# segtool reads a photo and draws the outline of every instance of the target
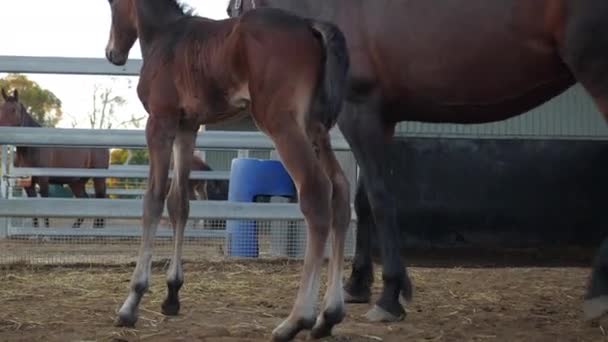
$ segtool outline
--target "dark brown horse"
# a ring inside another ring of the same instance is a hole
[[[109,165],[109,153],[107,149],[91,148],[71,148],[18,146],[14,163],[15,167],[76,168],[107,169]],[[27,127],[41,127],[28,112],[23,104],[18,100],[18,91],[14,90],[12,96],[7,95],[4,89],[2,89],[3,104],[0,108],[0,126]],[[76,198],[88,198],[85,187],[90,178],[84,177],[47,177],[35,176],[25,190],[28,197],[37,197],[36,186],[38,184],[41,197],[49,197],[49,184],[68,185]],[[105,178],[94,178],[95,198],[106,198],[106,187]],[[100,228],[104,226],[104,218],[99,218],[94,220],[94,227]],[[80,227],[84,219],[78,218],[73,225],[74,229]],[[49,228],[49,220],[45,217],[45,226]],[[34,226],[38,227],[38,219],[34,218]]]
[[[298,190],[300,207],[308,224],[308,242],[300,287],[291,315],[272,332],[275,340],[291,340],[300,330],[313,328],[313,336],[325,336],[344,316],[342,271],[345,234],[350,220],[349,184],[330,147],[329,130],[335,123],[342,104],[348,66],[348,56],[343,35],[335,26],[323,22],[303,19],[281,10],[267,9],[251,12],[237,19],[216,21],[194,16],[172,0],[114,0],[110,2],[112,13],[112,26],[106,52],[109,61],[118,65],[124,64],[135,41],[139,37],[143,60],[137,92],[149,116],[146,126],[146,136],[150,157],[150,174],[143,206],[143,233],[138,261],[132,277],[130,293],[118,312],[117,325],[132,326],[136,323],[138,305],[149,284],[154,236],[163,210],[172,151],[175,159],[174,174],[166,203],[174,232],[175,248],[167,275],[168,294],[162,305],[162,313],[176,316],[180,307],[178,293],[183,283],[181,260],[184,226],[189,214],[188,181],[196,134],[200,125],[218,122],[250,112],[258,127],[270,137]],[[328,234],[332,237],[333,251],[329,267],[329,283],[323,310],[317,320],[315,310],[324,249]]]
[[[427,1],[423,0],[231,0],[228,9],[229,16],[236,17],[254,8],[273,7],[291,10],[294,14],[334,22],[345,34],[351,60],[349,92],[338,125],[351,147],[361,169],[361,177],[357,188],[355,204],[358,221],[356,253],[351,276],[345,287],[347,300],[354,302],[369,302],[373,277],[371,251],[372,230],[377,232],[382,252],[384,286],[381,296],[366,316],[372,321],[390,321],[402,318],[406,314],[399,302],[399,293],[408,299],[412,294],[411,283],[399,256],[397,215],[395,201],[386,180],[392,171],[385,167],[386,155],[397,123],[403,121],[466,123],[479,123],[496,121],[519,115],[555,97],[577,82],[581,83],[595,100],[600,111],[608,116],[608,1],[602,0],[467,0]],[[608,238],[602,245],[596,260],[584,307],[588,318],[596,317],[608,311]]]

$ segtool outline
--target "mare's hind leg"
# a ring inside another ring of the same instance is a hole
[[[397,217],[396,203],[386,183],[390,175],[389,163],[386,153],[390,146],[394,125],[387,126],[382,120],[378,112],[378,107],[371,103],[354,105],[347,103],[349,115],[341,115],[338,120],[339,127],[350,145],[359,165],[376,224],[377,234],[382,251],[383,277],[384,286],[381,295],[376,304],[365,316],[371,321],[393,321],[402,319],[405,315],[405,311],[399,301],[400,293],[407,300],[411,299],[412,289],[410,280],[400,257],[398,240],[399,232]]]
[[[31,198],[36,197],[37,195],[34,182],[33,181],[29,187],[25,187],[24,189],[28,197]],[[39,221],[37,217],[33,217],[32,219],[33,227],[37,228],[39,225]]]
[[[104,178],[95,178],[93,179],[95,194],[95,198],[101,199],[106,198],[106,179]],[[95,218],[93,224],[93,228],[103,228],[105,225],[105,219],[103,218]]]
[[[586,12],[581,8],[578,17],[573,19],[567,30],[563,44],[561,48],[564,61],[570,68],[575,77],[586,89],[594,99],[599,109],[608,120],[608,23],[605,18],[608,14],[608,3],[602,3],[601,7],[599,3],[591,2],[597,6]],[[608,236],[600,246],[593,263],[593,267],[587,290],[583,307],[586,319],[595,319],[608,313]]]
[[[355,255],[353,261],[351,274],[344,288],[345,292],[345,301],[349,303],[368,303],[371,298],[371,286],[374,281],[372,255],[372,240],[374,228],[373,216],[367,195],[367,191],[364,186],[363,180],[359,178],[355,198],[355,211],[357,215],[357,225]]]
[[[76,198],[88,198],[88,196],[85,189],[85,185],[84,181],[76,181],[78,182],[70,183],[70,188],[73,194]],[[80,228],[82,223],[84,222],[84,218],[77,218],[73,224],[72,228]]]
[[[320,275],[326,241],[330,226],[331,216],[331,184],[330,180],[324,171],[312,148],[312,144],[305,133],[297,125],[289,125],[290,121],[286,120],[280,130],[270,135],[275,144],[280,157],[294,182],[298,191],[300,208],[305,218],[308,229],[306,250],[300,284],[296,300],[289,317],[278,326],[273,332],[273,340],[278,341],[288,341],[293,339],[300,330],[313,328],[316,320],[315,307],[318,296]]]
[[[174,251],[167,274],[167,295],[162,305],[162,313],[166,315],[176,315],[179,313],[180,305],[178,293],[183,283],[182,256],[183,236],[189,213],[189,203],[191,192],[189,178],[190,168],[194,147],[196,135],[195,124],[190,125],[182,124],[176,136],[173,147],[174,159],[174,175],[167,198],[167,207],[169,215],[169,219],[173,228],[174,247]]]
[[[163,210],[166,193],[171,151],[177,127],[171,117],[157,117],[151,115],[148,119],[146,127],[146,139],[150,157],[149,175],[146,192],[143,201],[143,222],[141,243],[137,263],[131,279],[129,294],[120,309],[115,324],[119,326],[134,326],[137,320],[138,307],[142,297],[149,287],[154,239]]]
[[[48,198],[49,196],[49,181],[48,177],[38,177],[38,182],[40,190],[40,196],[43,198]],[[45,217],[44,220],[45,227],[48,228],[50,227],[50,222],[48,217]]]
[[[320,338],[331,335],[332,328],[343,320],[345,316],[344,297],[342,285],[342,281],[344,258],[344,246],[346,233],[349,226],[351,215],[349,182],[335,156],[330,144],[329,133],[324,128],[315,143],[319,151],[318,156],[326,173],[329,177],[332,184],[332,199],[331,244],[332,248],[328,271],[328,285],[324,299],[324,303],[322,311],[319,315],[311,333],[312,338]]]

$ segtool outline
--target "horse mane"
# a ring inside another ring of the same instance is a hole
[[[151,8],[153,13],[145,13],[151,17],[159,13],[164,15],[168,12],[182,16],[195,16],[195,9],[189,5],[180,1],[176,0],[145,0],[145,4],[146,8]],[[139,2],[143,4],[144,2]]]
[[[153,36],[157,32],[162,32],[168,24],[175,20],[186,17],[194,17],[194,9],[188,5],[177,0],[137,0],[135,3],[137,8],[139,25],[140,27],[139,37],[142,42]]]

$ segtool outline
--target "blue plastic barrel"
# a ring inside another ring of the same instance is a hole
[[[229,187],[228,201],[237,202],[254,202],[257,196],[272,196],[295,197],[297,193],[293,182],[280,160],[266,160],[247,158],[237,158],[232,160]],[[228,238],[228,255],[239,257],[249,257],[254,258],[258,256],[258,242],[256,222],[252,220],[227,220],[226,227]]]

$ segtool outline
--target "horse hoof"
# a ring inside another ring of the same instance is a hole
[[[315,324],[317,318],[309,319],[299,319],[294,325],[290,320],[286,320],[273,330],[272,335],[272,342],[280,342],[289,341],[293,340],[298,333],[303,330],[307,329],[311,329]]]
[[[119,327],[125,327],[132,328],[134,327],[136,322],[137,322],[137,317],[136,315],[128,314],[121,314],[119,313],[114,322],[114,326]]]
[[[600,318],[608,313],[608,295],[601,296],[585,300],[583,303],[583,312],[586,320],[592,320]]]
[[[371,322],[395,322],[403,320],[405,318],[405,314],[395,315],[383,309],[377,305],[373,305],[375,306],[365,314],[366,319]]]
[[[162,305],[161,307],[161,311],[164,315],[169,316],[174,316],[178,315],[180,308],[180,303],[178,302],[171,302],[167,300],[165,300]]]
[[[371,299],[371,294],[369,293],[354,295],[356,294],[351,294],[348,290],[344,289],[344,299],[346,303],[360,304],[365,303],[369,303]]]
[[[315,339],[319,339],[331,336],[333,327],[338,324],[342,322],[346,314],[343,308],[338,310],[330,311],[326,311],[321,314],[317,319],[316,323],[312,329],[310,335],[311,338]]]

